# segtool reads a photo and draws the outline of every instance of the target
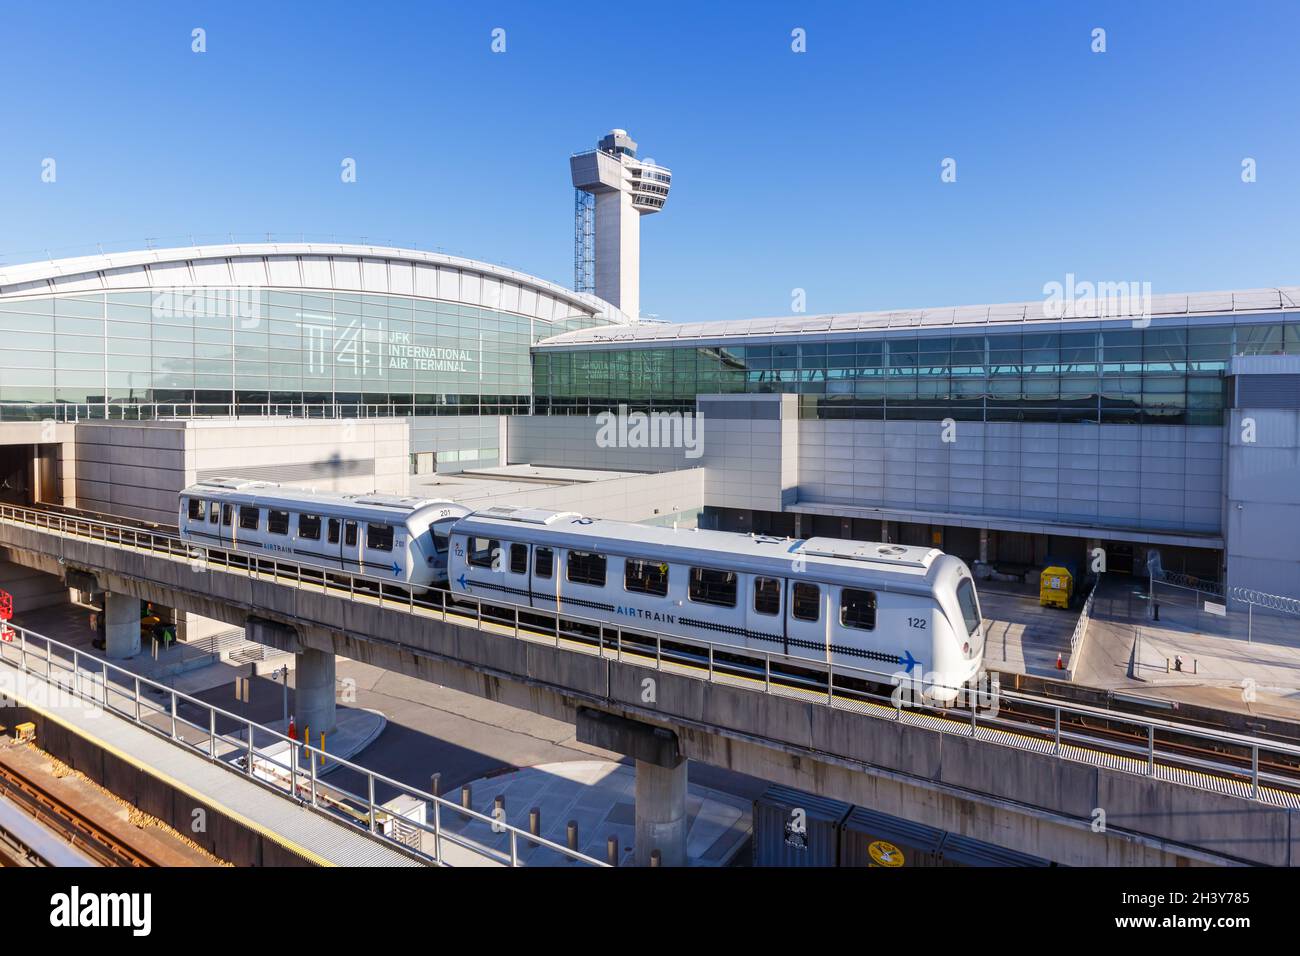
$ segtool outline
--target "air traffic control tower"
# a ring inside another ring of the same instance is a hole
[[[571,174],[576,191],[575,212],[575,291],[592,293],[617,307],[632,319],[639,318],[639,222],[642,215],[660,211],[666,202],[671,184],[671,172],[666,168],[636,158],[637,143],[623,129],[614,129],[599,141],[597,148],[571,156]]]

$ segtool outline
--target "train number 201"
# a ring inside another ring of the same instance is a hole
[[[913,617],[909,617],[908,620],[909,627],[919,629],[926,629],[927,625],[927,621],[923,618]]]

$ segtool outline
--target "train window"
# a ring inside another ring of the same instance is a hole
[[[520,543],[512,543],[510,546],[510,571],[514,574],[526,574],[528,569],[528,545]]]
[[[641,593],[663,597],[668,593],[668,564],[664,562],[629,558],[625,562],[624,586],[626,591]]]
[[[795,619],[803,621],[816,622],[820,615],[820,590],[817,585],[800,582],[793,585],[792,591],[791,612]]]
[[[600,587],[605,586],[607,560],[605,555],[596,553],[581,551],[570,551],[567,564],[567,577],[570,582],[579,583]]]
[[[842,588],[841,593],[840,622],[842,626],[854,629],[871,630],[875,629],[877,601],[875,592],[849,588]]]
[[[202,520],[205,507],[203,500],[194,498],[188,498],[188,516],[189,520]]]
[[[340,521],[336,518],[329,518],[327,526],[327,540],[329,544],[338,544],[340,536]]]
[[[964,578],[957,588],[958,602],[961,610],[968,635],[974,631],[981,623],[981,618],[973,584],[970,578]]]
[[[470,537],[467,542],[468,562],[471,566],[490,569],[494,569],[494,561],[500,549],[499,540],[482,537]]]
[[[367,523],[367,546],[373,550],[392,552],[394,537],[394,530],[392,525]]]
[[[300,514],[298,518],[298,534],[299,538],[306,540],[318,541],[320,539],[321,525],[321,517],[318,515],[304,514]]]
[[[537,546],[534,550],[534,577],[542,579],[550,579],[553,574],[554,555],[552,549]]]
[[[737,586],[736,572],[705,568],[690,568],[688,583],[688,597],[693,602],[725,607],[732,607],[736,606]]]
[[[754,580],[754,609],[757,613],[767,615],[775,615],[780,613],[781,587],[781,582],[776,579],[757,576]]]
[[[209,511],[209,523],[216,524],[219,522],[220,510],[219,502],[214,501],[210,502]]]
[[[221,522],[223,526],[229,526],[232,524],[233,506],[229,504],[222,504],[222,517]]]
[[[287,535],[289,527],[289,512],[281,510],[268,509],[267,529],[270,534],[283,535]]]
[[[344,533],[344,546],[349,547],[356,547],[358,539],[358,527],[357,522],[349,520],[345,522]]]
[[[260,516],[258,507],[241,506],[239,512],[239,523],[241,529],[250,530],[256,530],[259,525]]]

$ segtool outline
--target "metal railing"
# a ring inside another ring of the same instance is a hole
[[[1068,670],[1069,679],[1073,681],[1080,661],[1080,657],[1088,633],[1094,600],[1101,584],[1101,580],[1099,576],[1092,584],[1088,595],[1084,602],[1070,640],[1070,662]]]
[[[378,606],[519,639],[552,644],[701,679],[804,700],[943,732],[982,737],[989,742],[1110,767],[1116,754],[1125,759],[1129,770],[1196,787],[1300,808],[1300,768],[1300,746],[1001,690],[960,687],[956,707],[931,707],[921,690],[945,686],[899,670],[891,672],[627,627],[576,614],[457,594],[453,599],[437,589],[420,593],[380,578],[192,545],[176,535],[10,505],[0,505],[0,521],[186,561],[197,571],[218,570],[291,586],[377,602]],[[1271,755],[1285,772],[1279,774],[1261,768],[1261,755]],[[894,684],[888,695],[859,685]],[[303,623],[329,629],[337,624],[303,618]],[[1085,724],[1102,719],[1110,725],[1102,732]],[[1186,769],[1201,771],[1202,776],[1183,774]]]
[[[407,417],[526,413],[529,405],[503,397],[500,401],[487,400],[472,404],[420,404],[411,402],[343,403],[148,402],[144,403],[60,403],[49,405],[0,405],[0,421],[74,423],[85,421],[151,421],[175,419],[219,419],[249,417],[286,417],[332,419]]]
[[[510,867],[522,865],[521,853],[528,847],[545,848],[575,862],[600,867],[608,864],[505,822],[404,783],[191,696],[25,628],[13,626],[0,642],[0,659],[25,673],[204,757],[332,819],[351,826],[396,849],[432,864],[446,864],[444,842]],[[509,852],[500,852],[449,830],[444,821],[447,814],[488,825],[494,835],[505,834]],[[379,784],[424,803],[432,813],[432,822],[417,820],[383,808],[375,799]],[[364,795],[322,783],[317,770],[326,760],[358,774],[364,783]],[[432,854],[416,848],[397,834],[399,827],[427,834],[432,838]],[[217,730],[220,723],[239,732]]]

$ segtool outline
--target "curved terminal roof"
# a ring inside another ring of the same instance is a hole
[[[612,305],[592,295],[578,293],[551,282],[499,266],[445,254],[367,245],[322,243],[250,243],[143,250],[36,262],[0,267],[0,298],[187,287],[222,287],[241,286],[404,295],[448,300],[553,321],[586,317],[627,324],[628,317]]]
[[[658,322],[639,322],[575,330],[544,339],[536,347],[609,346],[655,343],[671,346],[675,341],[710,342],[800,334],[907,330],[924,331],[960,328],[1018,327],[1038,323],[1092,323],[1150,318],[1185,317],[1300,309],[1300,287],[1281,287],[1268,289],[1153,295],[1144,303],[1135,295],[1127,305],[1123,296],[1061,301],[1058,316],[1042,301],[901,311],[868,312],[678,324]]]

